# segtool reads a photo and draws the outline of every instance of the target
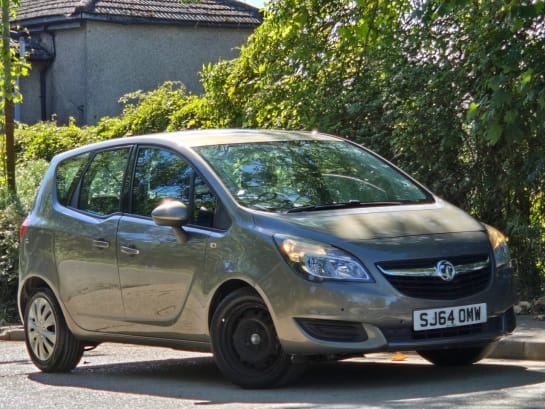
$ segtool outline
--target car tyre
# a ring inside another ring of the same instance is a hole
[[[59,305],[51,290],[44,288],[37,291],[33,294],[26,306],[24,317],[25,339],[27,349],[34,364],[43,372],[67,372],[75,368],[83,355],[84,345],[74,337],[68,328]]]
[[[436,350],[425,350],[417,351],[419,355],[428,361],[438,366],[466,366],[477,362],[486,357],[495,344],[489,344],[489,345],[474,347],[460,348]]]
[[[284,352],[279,342],[271,316],[264,302],[252,289],[244,288],[233,292],[223,299],[215,311],[211,323],[211,338],[214,355],[217,364],[222,373],[234,383],[244,388],[264,388],[277,387],[290,381],[300,373],[301,366],[292,364],[290,356]]]

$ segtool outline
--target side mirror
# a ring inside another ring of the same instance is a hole
[[[161,204],[154,209],[151,214],[154,223],[160,226],[171,226],[179,242],[184,244],[188,239],[188,234],[181,228],[189,221],[188,208],[183,202],[177,200],[173,200]]]

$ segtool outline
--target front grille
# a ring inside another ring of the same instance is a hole
[[[473,295],[482,291],[488,287],[491,279],[491,266],[487,255],[474,255],[459,257],[451,257],[443,259],[427,259],[384,262],[377,263],[377,267],[392,286],[404,295],[415,298],[446,300],[452,300]],[[440,260],[446,260],[453,264],[457,273],[452,281],[446,281],[435,272],[435,267]]]

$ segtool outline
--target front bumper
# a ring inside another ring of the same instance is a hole
[[[439,347],[446,348],[450,346],[460,347],[466,345],[475,345],[486,344],[498,340],[503,336],[512,332],[516,326],[516,318],[512,307],[502,314],[488,318],[487,323],[466,326],[425,331],[416,332],[409,328],[395,328],[379,329],[387,341],[387,350],[412,350],[435,349]]]
[[[308,340],[304,343],[289,343],[283,345],[289,353],[304,354],[339,353],[343,354],[396,351],[457,348],[490,344],[513,331],[516,325],[516,318],[512,307],[501,314],[489,317],[487,323],[425,331],[413,331],[411,326],[387,327],[382,327],[372,324],[322,319],[302,320],[295,320],[298,329]]]
[[[487,289],[470,297],[454,300],[430,300],[407,297],[395,292],[387,283],[372,285],[347,285],[343,283],[324,283],[312,285],[294,279],[280,292],[270,294],[267,300],[281,344],[287,353],[306,355],[331,354],[356,354],[372,352],[453,348],[485,345],[496,341],[514,330],[516,323],[513,307],[512,283],[508,275],[497,275]],[[470,305],[486,302],[488,315],[485,323],[414,332],[412,312],[416,310]]]

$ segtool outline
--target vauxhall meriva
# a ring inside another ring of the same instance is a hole
[[[56,155],[41,185],[32,210],[21,229],[19,307],[24,322],[28,352],[36,366],[46,372],[70,371],[79,363],[85,348],[105,341],[156,345],[213,353],[219,369],[234,383],[249,388],[277,386],[293,378],[305,362],[320,359],[339,359],[379,351],[413,350],[437,365],[465,365],[481,360],[500,337],[514,329],[512,270],[505,237],[497,230],[480,222],[436,196],[406,174],[367,149],[337,137],[316,133],[253,130],[215,130],[179,132],[111,140]]]

